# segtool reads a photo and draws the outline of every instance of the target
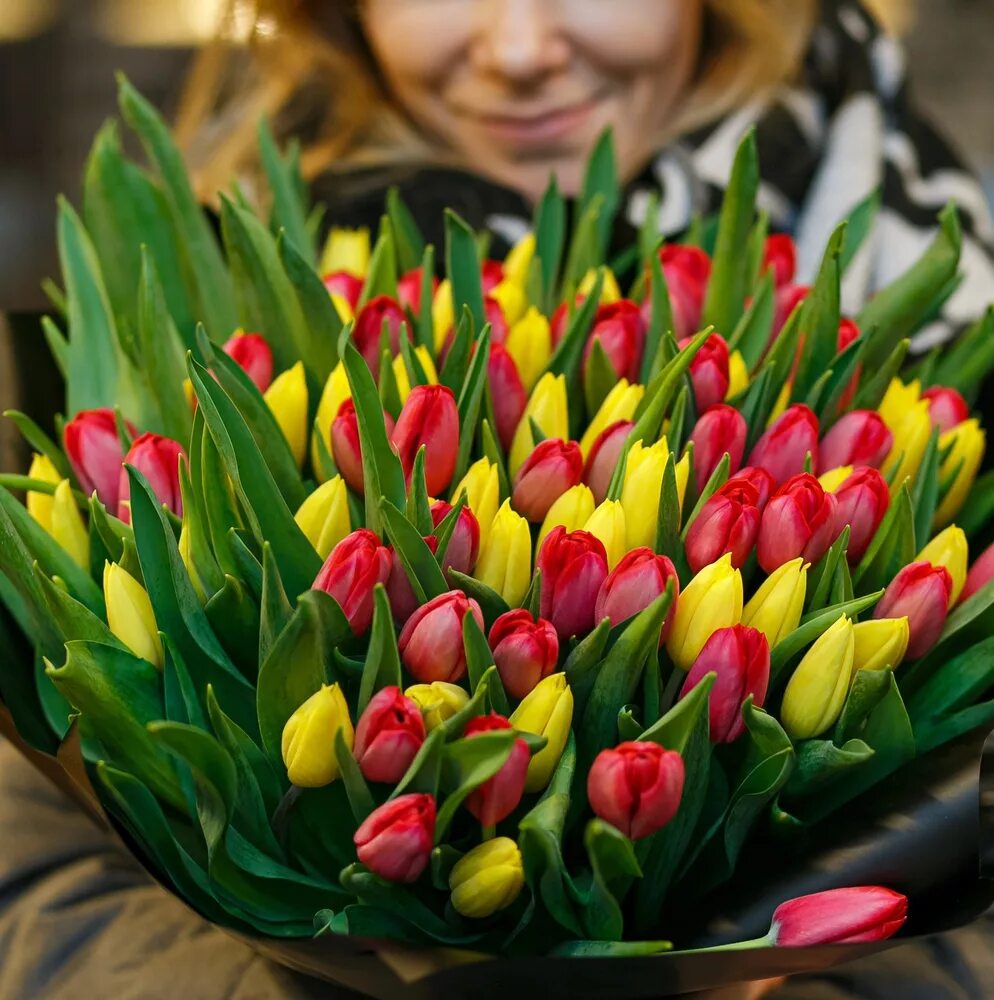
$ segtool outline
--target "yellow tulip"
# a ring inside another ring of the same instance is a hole
[[[463,708],[469,700],[469,694],[458,685],[440,681],[411,685],[404,694],[417,704],[421,712],[426,728],[429,732],[445,722]]]
[[[524,883],[523,861],[517,844],[508,837],[496,837],[473,848],[456,863],[449,875],[452,907],[463,916],[472,919],[485,918],[511,905],[519,895]]]
[[[441,351],[449,331],[454,327],[455,319],[451,282],[446,278],[439,283],[432,301],[432,315],[434,339],[434,346],[436,354]]]
[[[89,534],[73,495],[68,479],[63,479],[58,485],[52,498],[51,515],[51,535],[65,550],[79,567],[88,571],[90,566],[90,547]]]
[[[907,384],[903,383],[899,378],[893,378],[890,383],[878,410],[885,423],[892,428],[900,424],[909,409],[915,406],[920,400],[920,382],[915,380]]]
[[[900,489],[907,477],[914,478],[919,469],[932,433],[932,426],[929,414],[929,400],[921,399],[907,407],[892,423],[885,416],[885,420],[893,435],[893,444],[891,450],[882,467],[882,472],[889,478],[893,475],[892,494]]]
[[[411,387],[406,365],[402,355],[397,355],[392,362],[393,371],[401,403],[405,403],[409,395]],[[429,351],[421,344],[414,349],[414,353],[421,365],[430,384],[438,384],[438,377],[434,362]]]
[[[295,521],[321,558],[325,560],[335,546],[350,533],[351,527],[346,486],[341,476],[335,476],[317,488],[301,505],[295,515]]]
[[[306,454],[308,433],[308,396],[305,373],[303,363],[298,361],[293,367],[279,375],[265,392],[264,398],[286,439],[298,467],[302,466]]]
[[[316,788],[328,785],[340,776],[340,769],[335,752],[336,733],[341,729],[348,749],[352,749],[354,742],[354,731],[346,701],[339,684],[324,685],[297,708],[286,723],[282,734],[281,749],[289,780],[294,785],[301,788]]]
[[[594,535],[603,543],[607,556],[609,570],[612,570],[628,551],[625,509],[620,501],[604,500],[594,511],[584,525],[584,530]]]
[[[608,305],[618,302],[622,297],[616,277],[610,268],[604,266],[603,271],[604,277],[599,305]],[[599,269],[591,268],[583,276],[577,289],[577,294],[581,296],[587,296],[592,293]]]
[[[110,631],[135,654],[161,669],[164,661],[164,653],[154,614],[148,594],[139,582],[119,565],[108,562],[104,566],[103,589]]]
[[[685,672],[689,671],[706,642],[715,631],[740,623],[743,607],[743,587],[741,573],[731,565],[731,554],[726,554],[716,562],[702,569],[690,582],[677,601],[672,628],[666,645],[670,656],[676,666]]]
[[[344,324],[354,320],[354,311],[350,303],[345,297],[338,293],[332,292],[331,297],[332,303],[339,317],[340,321]]]
[[[345,271],[359,278],[364,278],[368,269],[371,253],[370,231],[366,228],[355,229],[339,228],[332,228],[326,241],[322,254],[320,268],[321,274],[339,271]]]
[[[854,652],[853,673],[863,670],[875,671],[887,668],[896,669],[902,662],[906,653],[910,634],[908,617],[895,619],[875,619],[854,624]]]
[[[489,294],[499,305],[506,321],[510,325],[517,322],[523,315],[528,305],[523,287],[519,284],[505,279],[492,288]]]
[[[941,483],[955,474],[955,478],[947,493],[940,503],[935,516],[935,527],[944,527],[956,517],[966,500],[972,488],[985,453],[985,433],[976,419],[972,418],[956,426],[940,437],[940,449],[951,449],[940,467],[939,478]]]
[[[726,395],[726,400],[732,399],[748,388],[750,381],[748,368],[744,358],[738,350],[733,350],[729,356],[729,386]]]
[[[602,432],[609,426],[619,421],[631,420],[644,394],[644,386],[637,384],[630,384],[626,379],[620,379],[606,396],[596,414],[581,438],[580,445],[584,460],[588,457],[590,450]]]
[[[533,793],[543,790],[548,784],[565,748],[569,736],[574,707],[574,699],[564,673],[558,672],[545,677],[521,702],[509,718],[511,725],[517,730],[544,736],[548,741],[543,749],[531,757],[527,773],[526,792]]]
[[[556,527],[562,525],[568,533],[582,528],[594,513],[595,505],[593,494],[589,487],[582,483],[574,486],[567,490],[554,501],[547,514],[540,529],[536,546],[537,553],[540,549],[547,535]]]
[[[518,607],[527,592],[531,578],[531,537],[528,522],[511,508],[510,501],[506,500],[499,509],[490,529],[485,546],[481,543],[480,555],[473,575],[480,581],[501,595],[510,607]]]
[[[639,440],[628,450],[621,499],[626,515],[628,549],[646,546],[653,547],[656,539],[659,501],[666,465],[672,458],[666,439],[662,438],[647,449]],[[689,456],[685,454],[675,467],[676,484],[679,501],[682,507],[690,471]]]
[[[781,721],[787,733],[795,740],[812,738],[824,732],[836,722],[843,709],[850,685],[853,669],[855,650],[854,628],[851,620],[843,615],[821,636],[817,639],[802,659],[787,685],[782,702]]]
[[[532,306],[510,328],[505,346],[514,361],[526,391],[530,392],[548,364],[551,354],[551,333],[549,321],[536,307]]]
[[[545,437],[567,441],[569,437],[568,409],[565,376],[547,372],[538,382],[530,397],[513,438],[510,453],[510,476],[514,476],[531,453],[535,446],[529,419],[533,418]]]
[[[799,557],[776,569],[763,583],[745,607],[742,618],[742,624],[759,630],[765,635],[771,650],[798,627],[802,613],[805,599],[808,565]]]
[[[197,597],[201,604],[205,604],[208,599],[204,585],[193,559],[191,534],[188,521],[183,522],[178,543],[178,548],[181,559],[186,569]]]
[[[969,566],[969,547],[965,534],[961,528],[952,525],[941,532],[924,547],[914,561],[919,562],[927,562],[934,566],[943,566],[949,572],[952,582],[949,604],[950,609],[956,604],[965,584]]]
[[[33,519],[50,534],[53,500],[53,495],[35,491],[28,491],[26,495],[26,507]],[[29,478],[56,485],[60,482],[61,478],[50,459],[45,454],[35,453],[28,471]]]
[[[331,426],[343,402],[351,398],[351,389],[343,363],[339,362],[330,374],[325,384],[317,407],[315,436],[319,432],[329,454],[331,454]],[[311,459],[316,478],[322,482],[325,477],[321,464],[316,442],[312,443]]]
[[[456,502],[461,494],[465,492],[467,505],[477,519],[480,530],[480,546],[485,543],[498,510],[500,498],[499,478],[497,466],[489,461],[486,457],[482,457],[470,466],[463,478],[451,493],[452,504]]]
[[[792,384],[789,381],[782,386],[767,421],[766,427],[770,427],[785,412],[790,401],[792,390]]]
[[[828,471],[821,475],[818,480],[825,492],[830,493],[834,493],[849,477],[853,471],[853,466],[841,466]]]
[[[535,254],[536,244],[535,234],[529,231],[515,243],[506,257],[503,264],[504,279],[515,283],[522,287],[526,285],[529,271]]]

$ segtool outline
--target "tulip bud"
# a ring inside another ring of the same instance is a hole
[[[504,346],[513,359],[522,382],[526,390],[530,392],[545,369],[551,356],[551,333],[548,319],[532,305],[520,320],[514,323],[511,328]]]
[[[505,690],[515,699],[524,699],[538,683],[555,669],[558,659],[559,646],[557,634],[551,623],[540,618],[536,621],[527,609],[514,609],[499,616],[490,629],[489,642],[497,669]]]
[[[397,280],[397,301],[415,316],[419,316],[421,311],[421,295],[423,275],[423,268],[419,266],[406,272]],[[432,296],[437,292],[439,285],[439,279],[432,274],[430,287]]]
[[[341,730],[347,746],[351,751],[354,740],[354,732],[346,700],[339,684],[324,685],[295,710],[284,726],[281,743],[282,756],[290,783],[300,788],[316,788],[328,785],[340,776],[340,769],[335,751],[336,733]]]
[[[326,240],[322,253],[320,265],[321,273],[332,271],[344,271],[359,278],[363,277],[368,270],[371,254],[369,229],[364,227],[356,229],[333,227]]]
[[[52,517],[53,495],[46,493],[28,490],[25,500],[26,508],[33,519],[50,534],[52,533]],[[61,478],[50,459],[45,455],[38,453],[34,453],[28,472],[29,478],[56,485],[60,482]]]
[[[466,505],[475,516],[479,527],[481,547],[486,543],[492,523],[497,513],[499,502],[499,483],[497,466],[484,456],[470,466],[462,480],[450,494],[455,503],[465,491],[466,497]]]
[[[364,283],[362,279],[346,271],[338,270],[325,273],[322,280],[342,321],[346,322],[352,318],[359,301]]]
[[[967,576],[966,582],[960,597],[960,601],[966,601],[990,582],[994,577],[994,544],[991,544],[972,565]]]
[[[961,394],[953,388],[936,386],[922,392],[921,398],[929,401],[929,417],[933,426],[939,428],[942,433],[948,432],[955,427],[969,419],[969,406]]]
[[[769,937],[770,943],[779,947],[807,947],[830,944],[851,944],[883,940],[895,934],[906,921],[907,900],[905,896],[882,887],[866,886],[829,890],[797,898],[781,904],[774,912]]]
[[[52,497],[51,509],[50,533],[54,539],[69,555],[76,565],[90,573],[90,543],[88,530],[73,496],[68,479],[63,479],[58,484]]]
[[[682,796],[685,774],[684,764],[680,755],[655,743],[646,741],[627,741],[614,748],[601,751],[595,759],[588,774],[587,787],[588,800],[595,814],[634,841],[648,836],[665,826],[676,814]]]
[[[910,636],[909,622],[907,617],[887,619],[876,619],[858,623],[854,627],[854,656],[853,673],[863,670],[875,671],[889,668],[893,670],[899,666],[905,657]]]
[[[818,477],[818,481],[826,493],[835,493],[846,481],[852,475],[854,470],[852,466],[840,466],[832,469],[822,474]],[[843,520],[840,517],[840,526]]]
[[[335,476],[317,488],[302,504],[295,515],[295,521],[322,559],[327,558],[333,548],[349,534],[351,529],[349,511],[345,484],[341,476]]]
[[[484,827],[493,827],[512,813],[519,803],[524,792],[530,755],[527,743],[518,737],[512,745],[510,755],[497,773],[473,790],[465,801],[467,809]],[[464,730],[465,737],[470,739],[483,733],[511,729],[511,722],[496,713],[471,719]]]
[[[750,454],[747,465],[760,466],[769,471],[778,487],[804,470],[807,457],[810,453],[813,466],[817,467],[819,456],[818,436],[819,426],[817,418],[810,409],[802,404],[794,404],[785,411],[761,437]]]
[[[850,536],[847,553],[848,562],[854,566],[862,559],[882,522],[890,502],[889,490],[883,476],[875,468],[859,468],[854,471],[835,489],[834,494],[837,503],[836,522],[837,535],[846,524],[850,526]]]
[[[627,300],[621,300],[611,304],[598,306],[584,353],[584,366],[588,363],[595,340],[599,343],[609,360],[617,378],[634,382],[638,381],[644,350],[646,327],[639,308],[635,303]]]
[[[542,791],[548,784],[564,750],[570,734],[574,707],[574,698],[565,676],[561,671],[545,677],[523,700],[510,718],[511,725],[519,731],[544,736],[547,740],[546,745],[531,758],[528,768],[525,790],[530,793]]]
[[[939,471],[940,483],[954,477],[951,485],[939,504],[935,517],[935,525],[940,528],[950,523],[957,515],[963,506],[972,488],[985,453],[985,433],[976,419],[969,419],[955,427],[941,437],[939,443],[940,451],[948,451]]]
[[[497,837],[483,843],[472,849],[454,865],[449,875],[452,907],[461,915],[470,919],[482,919],[510,906],[517,898],[524,884],[523,862],[517,844],[508,837]]]
[[[892,490],[900,489],[906,478],[916,476],[924,456],[933,429],[928,416],[928,400],[918,400],[894,417],[890,417],[881,403],[880,412],[893,433],[893,444],[890,452],[882,467],[883,472],[893,484]]]
[[[480,555],[474,572],[475,578],[501,595],[510,607],[518,606],[527,592],[531,577],[531,537],[527,521],[512,509],[509,501],[505,501],[498,511],[488,532],[486,542],[481,545]]]
[[[293,367],[280,374],[266,391],[263,398],[276,420],[289,445],[290,449],[298,468],[302,466],[307,448],[308,426],[308,395],[304,364],[298,361]]]
[[[556,439],[547,439],[539,444],[519,469],[515,477],[512,498],[513,506],[531,522],[542,522],[554,502],[567,490],[579,483],[583,469],[583,460],[579,445],[572,441],[566,442]]]
[[[453,392],[446,385],[415,386],[404,405],[390,439],[401,460],[405,475],[409,479],[419,449],[424,444],[426,451],[424,464],[427,489],[430,495],[440,494],[448,487],[454,474],[459,442],[459,417]]]
[[[505,451],[511,447],[515,433],[527,405],[528,399],[527,393],[512,356],[502,344],[492,343],[490,350],[487,373],[494,413],[497,435]]]
[[[666,244],[658,252],[671,306],[674,323],[673,333],[678,341],[691,335],[700,328],[704,300],[710,275],[711,260],[703,250],[690,245]],[[651,294],[643,304],[643,313],[647,320],[651,313]]]
[[[852,320],[843,316],[840,320],[837,338],[837,352],[841,353],[847,347],[861,336],[860,327]],[[836,405],[836,413],[842,413],[850,407],[859,387],[862,375],[862,364],[856,364],[852,378],[843,390]]]
[[[503,265],[503,273],[504,279],[525,286],[530,268],[536,250],[536,237],[534,232],[528,231],[514,244],[504,260]]]
[[[469,696],[465,690],[457,685],[445,682],[437,681],[428,684],[414,684],[405,691],[405,696],[418,706],[423,718],[427,732],[431,731],[451,718],[467,704]]]
[[[747,481],[755,487],[758,495],[757,506],[761,511],[764,509],[775,489],[773,478],[765,469],[748,466],[739,470],[734,477],[737,481]]]
[[[594,627],[594,614],[597,595],[608,573],[608,561],[603,543],[591,533],[581,530],[567,533],[563,527],[555,527],[543,543],[536,561],[536,569],[541,572],[540,616],[552,622],[561,640],[565,641],[574,635],[583,636]]]
[[[923,548],[916,558],[916,562],[927,562],[934,566],[942,566],[949,572],[951,583],[949,602],[950,609],[957,603],[965,585],[969,562],[969,548],[965,533],[960,527],[950,526],[942,531]]]
[[[679,596],[679,579],[675,567],[666,556],[655,554],[651,548],[639,548],[627,553],[605,579],[598,592],[594,612],[594,620],[597,624],[607,617],[614,626],[626,621],[642,611],[665,592],[668,583],[672,580],[674,587],[672,601],[660,635],[660,645],[666,641],[673,623]]]
[[[484,314],[485,322],[491,325],[491,345],[504,345],[509,334],[509,320],[503,309],[503,305],[492,292],[484,297]],[[499,285],[494,287],[493,292],[502,292],[504,297],[510,300],[513,296],[512,309],[523,309],[523,294],[512,286],[504,286],[503,288]]]
[[[626,542],[627,532],[625,511],[621,501],[605,500],[596,508],[584,525],[582,530],[589,533],[602,542],[606,553],[609,571],[616,566],[628,550]]]
[[[785,730],[794,740],[814,738],[834,725],[842,711],[849,689],[853,671],[855,645],[853,622],[844,614],[818,638],[804,656],[787,684],[781,708],[781,720]]]
[[[491,289],[488,296],[499,310],[503,321],[499,338],[493,342],[505,343],[509,332],[510,325],[518,321],[523,315],[528,304],[526,295],[521,285],[508,279],[503,279]]]
[[[656,539],[659,502],[664,474],[668,462],[676,458],[669,453],[668,441],[664,438],[647,448],[637,440],[628,451],[621,502],[626,514],[627,548],[654,547]],[[690,471],[689,457],[685,454],[674,467],[679,504],[683,503]]]
[[[119,495],[124,449],[118,434],[115,414],[110,408],[82,411],[66,424],[63,433],[65,451],[82,491],[89,496],[94,492],[110,513],[116,513],[119,505]],[[130,434],[137,433],[130,422],[127,426]]]
[[[739,738],[745,731],[742,708],[746,698],[752,696],[755,707],[762,707],[766,696],[770,673],[770,648],[764,633],[741,624],[716,631],[707,641],[685,680],[680,697],[684,698],[710,673],[714,672],[717,676],[709,697],[710,738],[712,742],[729,743]]]
[[[313,589],[326,591],[339,603],[355,636],[364,634],[372,621],[374,588],[377,583],[386,584],[391,571],[392,557],[389,549],[383,546],[375,533],[363,528],[353,532],[336,545],[325,561],[314,582]]]
[[[743,608],[743,587],[741,573],[732,566],[731,555],[727,554],[697,573],[682,593],[676,605],[676,612],[666,647],[675,665],[685,672],[690,670],[711,634],[721,628],[739,624]]]
[[[599,273],[603,273],[603,280],[599,305],[608,305],[618,302],[621,298],[621,292],[615,275],[611,268],[605,266],[601,268],[589,268],[578,285],[578,297],[585,298],[592,293]]]
[[[633,421],[617,421],[606,428],[598,437],[591,448],[583,469],[582,479],[590,488],[597,502],[601,503],[606,497],[619,459],[630,432],[634,425]]]
[[[361,444],[359,433],[358,419],[354,403],[351,398],[347,398],[342,404],[331,425],[331,442],[334,461],[346,483],[355,491],[362,494],[364,485]],[[384,411],[384,420],[388,436],[393,434],[394,426],[389,414]]]
[[[386,591],[392,614],[396,623],[402,626],[420,605],[421,600],[415,593],[402,561],[396,557],[391,547],[392,566],[386,585]],[[429,535],[423,538],[433,555],[437,556],[438,538],[434,535]]]
[[[453,327],[454,321],[454,311],[451,281],[447,278],[440,282],[432,301],[432,316],[434,340],[434,348],[436,355],[440,354]]]
[[[764,247],[764,253],[762,267],[764,273],[768,270],[772,270],[775,284],[779,288],[792,282],[796,272],[796,246],[792,237],[787,234],[772,234],[767,237]]]
[[[317,439],[319,435],[329,453],[332,453],[332,425],[344,402],[351,398],[351,390],[343,363],[339,362],[331,372],[325,384],[318,404],[315,421],[315,430],[312,438],[311,463],[318,480],[326,478],[327,474],[323,467]],[[358,447],[354,450],[358,455]]]
[[[398,637],[398,647],[405,666],[417,680],[426,683],[441,681],[452,683],[461,679],[466,670],[466,658],[463,640],[463,620],[467,614],[472,614],[482,630],[485,626],[479,604],[460,591],[454,590],[438,596],[416,610],[407,621]]]
[[[729,385],[726,394],[726,401],[733,399],[746,390],[750,383],[749,370],[744,358],[739,350],[732,350],[729,355]]]
[[[811,474],[803,473],[788,480],[772,497],[763,511],[757,544],[757,556],[760,565],[768,574],[799,555],[811,563],[815,563],[828,551],[838,534],[836,497],[826,492]]]
[[[782,565],[765,580],[745,608],[742,617],[743,624],[757,629],[765,635],[772,650],[797,627],[802,614],[806,594],[807,566],[802,558],[797,558]]]
[[[223,345],[223,350],[243,369],[260,393],[265,393],[273,381],[274,363],[272,350],[262,334],[237,332]]]
[[[394,378],[397,385],[398,395],[402,405],[406,402],[411,390],[411,386],[406,364],[403,355],[397,355],[392,363]],[[415,354],[428,380],[428,384],[438,384],[438,377],[434,362],[428,350],[422,344],[413,349]]]
[[[554,502],[542,524],[536,544],[536,550],[540,549],[550,532],[555,528],[561,526],[568,532],[580,530],[594,512],[595,506],[593,494],[589,487],[582,483],[566,491]]]
[[[415,882],[429,863],[435,835],[436,807],[434,796],[426,793],[410,793],[389,800],[369,814],[356,831],[353,840],[356,847],[358,860],[374,873],[389,881],[405,883]]]
[[[582,436],[580,444],[584,457],[588,457],[595,442],[606,428],[622,420],[629,421],[633,419],[636,410],[644,395],[644,387],[637,384],[629,384],[627,380],[621,379],[612,388],[601,404],[597,412]]]
[[[694,391],[697,411],[702,414],[711,407],[723,403],[727,395],[730,382],[728,344],[721,335],[714,333],[706,340],[690,363],[689,372]],[[689,337],[677,343],[682,350],[691,342]]]
[[[124,459],[124,465],[130,465],[143,474],[157,499],[178,517],[182,517],[183,507],[179,479],[179,461],[186,458],[185,451],[179,443],[159,435],[147,432],[135,439]],[[118,489],[118,519],[130,524],[130,483],[126,469],[121,467]]]
[[[760,526],[759,493],[755,485],[747,479],[732,478],[714,493],[704,505],[688,529],[685,546],[688,565],[695,574],[727,553],[731,554],[733,567],[741,569],[755,545]]]
[[[385,324],[387,329],[388,343],[391,356],[400,352],[400,325],[408,323],[407,316],[400,304],[386,295],[379,295],[370,299],[359,311],[356,317],[352,335],[356,346],[375,378],[379,372],[382,332]]]
[[[699,418],[691,435],[694,451],[694,462],[698,492],[702,491],[725,454],[729,454],[731,474],[735,474],[741,467],[748,431],[745,419],[738,409],[724,404],[720,404],[711,407]]]
[[[138,581],[119,565],[105,561],[103,576],[103,589],[109,630],[136,655],[162,669],[164,661],[163,649],[150,599],[145,589]]]
[[[818,470],[820,475],[838,466],[868,466],[878,469],[890,452],[893,444],[893,435],[879,414],[871,410],[856,410],[843,415],[828,432],[820,444]]]
[[[806,298],[810,291],[810,286],[804,285],[798,285],[790,282],[777,288],[775,297],[774,334],[773,340],[775,340],[794,311]]]
[[[426,738],[426,730],[419,706],[403,694],[398,687],[388,686],[377,692],[368,703],[358,722],[355,733],[354,755],[365,778],[370,781],[395,784],[401,780]]]

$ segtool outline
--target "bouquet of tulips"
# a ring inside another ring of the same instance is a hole
[[[634,247],[607,261],[619,190],[609,135],[593,150],[582,195],[569,207],[552,181],[528,233],[502,262],[487,259],[487,238],[448,212],[441,262],[394,191],[376,233],[332,230],[321,254],[293,148],[283,155],[263,124],[259,144],[271,195],[263,216],[237,187],[221,196],[220,238],[194,198],[167,128],[131,85],[121,82],[121,113],[144,143],[151,170],[124,158],[115,124],[100,133],[87,167],[82,214],[62,202],[58,230],[63,276],[43,331],[67,382],[65,413],[54,440],[22,414],[9,413],[36,453],[28,473],[0,478],[0,624],[9,653],[0,671],[7,729],[25,748],[66,761],[156,875],[206,918],[257,939],[290,962],[273,939],[370,940],[503,956],[653,956],[653,977],[629,995],[660,992],[669,962],[704,959],[681,985],[735,980],[748,973],[705,950],[683,915],[738,894],[740,859],[759,843],[802,859],[811,835],[931,752],[994,726],[994,553],[969,560],[994,508],[989,479],[977,485],[985,435],[969,408],[994,361],[994,312],[983,317],[950,349],[908,365],[909,338],[955,288],[961,235],[951,207],[923,259],[852,318],[841,315],[840,282],[873,222],[874,198],[855,207],[833,235],[812,286],[795,284],[794,245],[755,211],[758,171],[753,137],[742,143],[719,217],[698,222],[682,244],[661,244],[648,220]],[[841,885],[829,875],[815,893],[780,899],[766,935],[737,949],[881,941],[905,924],[905,885]]]

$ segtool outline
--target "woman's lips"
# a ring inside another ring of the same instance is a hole
[[[602,99],[598,96],[587,100],[548,111],[530,115],[473,114],[478,124],[500,141],[520,147],[538,147],[561,141],[577,131],[589,118],[592,112]]]

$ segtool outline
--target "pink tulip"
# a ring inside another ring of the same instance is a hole
[[[512,495],[512,504],[519,513],[531,522],[541,523],[552,505],[563,493],[580,482],[583,469],[583,459],[579,444],[573,441],[565,442],[558,439],[546,439],[538,444],[520,468],[515,478]]]
[[[540,618],[536,621],[527,609],[514,609],[499,616],[491,628],[489,638],[494,660],[504,688],[515,699],[522,699],[545,677],[553,672],[558,661],[559,645],[557,633],[551,623]]]
[[[936,386],[925,390],[922,394],[922,398],[929,400],[929,415],[934,427],[938,427],[941,433],[945,433],[969,418],[969,406],[961,394],[953,388]]]
[[[265,338],[257,333],[234,334],[223,346],[223,349],[245,372],[261,393],[265,392],[273,380],[274,362],[272,350]]]
[[[631,430],[635,426],[633,421],[620,420],[607,426],[595,440],[589,452],[582,474],[582,480],[591,490],[597,504],[601,504],[606,497],[620,456]]]
[[[616,626],[644,610],[665,591],[669,581],[673,582],[673,596],[660,636],[660,644],[666,641],[674,618],[680,589],[677,571],[668,557],[654,553],[649,547],[641,547],[632,550],[626,554],[604,580],[597,594],[594,612],[594,622],[598,623],[607,617]]]
[[[689,372],[694,391],[697,411],[702,414],[712,407],[722,403],[727,394],[730,382],[729,367],[729,353],[727,344],[723,337],[715,333],[710,335],[700,348],[690,364]],[[682,349],[690,343],[690,337],[679,342],[678,346]]]
[[[989,583],[994,577],[994,545],[990,545],[977,559],[970,568],[965,584],[960,596],[961,603],[976,593]]]
[[[756,486],[747,479],[735,477],[729,480],[710,497],[688,529],[685,547],[688,564],[694,573],[715,562],[726,553],[731,553],[733,567],[741,568],[755,546],[760,526],[759,492]]]
[[[179,460],[186,460],[185,451],[178,442],[160,435],[146,432],[135,439],[123,461],[137,470],[145,477],[157,500],[178,517],[183,516],[183,506],[179,478]],[[119,498],[117,516],[126,523],[130,523],[130,482],[125,468],[120,468],[118,491]]]
[[[398,279],[397,288],[397,298],[399,303],[410,311],[415,317],[419,316],[421,309],[421,294],[423,271],[419,266],[408,271]],[[431,293],[433,298],[440,284],[438,278],[433,275],[431,281]]]
[[[385,322],[387,327],[387,345],[392,355],[396,356],[400,351],[400,326],[409,322],[407,316],[401,305],[390,296],[380,295],[369,300],[358,312],[353,330],[353,338],[358,349],[376,379],[380,372],[381,338]]]
[[[796,271],[796,245],[792,237],[786,234],[772,234],[767,237],[764,248],[763,271],[772,270],[776,287],[779,288],[789,284],[793,281]]]
[[[878,885],[829,890],[797,898],[781,904],[773,914],[770,936],[773,943],[779,947],[808,947],[830,944],[850,944],[883,940],[895,934],[906,921],[907,899],[904,895]]]
[[[388,801],[369,814],[356,831],[353,838],[359,861],[376,874],[389,881],[409,883],[416,881],[428,864],[434,844],[436,809],[434,795],[413,792]]]
[[[386,584],[391,572],[393,560],[390,550],[383,545],[375,533],[367,529],[358,529],[339,542],[326,559],[313,584],[313,589],[326,591],[339,603],[355,635],[363,635],[372,621],[374,588],[377,583]]]
[[[504,277],[504,267],[501,261],[487,258],[481,265],[481,283],[483,292],[485,296],[489,296],[495,287],[503,281]]]
[[[800,556],[813,565],[823,556],[838,535],[837,514],[837,502],[834,495],[826,493],[818,481],[809,474],[804,473],[791,478],[774,494],[763,511],[757,544],[757,555],[760,566],[768,573],[772,573],[780,566]]]
[[[388,599],[394,619],[401,626],[406,622],[422,602],[416,595],[410,581],[403,563],[391,549],[392,567],[386,586]],[[437,553],[438,540],[434,534],[425,536],[424,540],[433,554]]]
[[[108,408],[81,411],[65,425],[63,436],[65,451],[82,491],[89,496],[95,491],[98,498],[109,512],[116,515],[118,507],[121,469],[125,451],[119,436],[114,411]],[[127,430],[133,436],[137,434],[135,427],[128,422]]]
[[[748,433],[746,422],[740,411],[728,405],[718,404],[705,411],[698,420],[691,435],[694,448],[694,465],[698,491],[702,490],[727,452],[730,459],[730,474],[734,475],[741,466]]]
[[[574,635],[581,636],[590,631],[594,624],[595,603],[602,583],[608,575],[607,557],[603,543],[591,533],[581,530],[567,533],[565,527],[557,526],[547,535],[537,557],[536,568],[541,574],[540,615],[554,625],[562,642]]]
[[[747,463],[751,466],[759,466],[770,472],[776,485],[780,486],[793,476],[803,472],[807,456],[811,455],[813,468],[818,468],[819,452],[819,422],[814,413],[804,404],[794,404],[788,408],[760,438],[750,454]]]
[[[772,476],[764,469],[756,467],[748,466],[739,470],[733,477],[737,481],[746,481],[753,485],[757,492],[757,506],[761,513],[775,490],[775,485]]]
[[[506,452],[509,451],[517,428],[528,403],[528,395],[513,357],[501,343],[492,343],[487,368],[487,377],[493,405],[497,436]]]
[[[427,489],[430,495],[438,495],[444,492],[450,483],[455,470],[459,443],[459,418],[454,393],[445,385],[426,385],[413,387],[389,438],[400,458],[405,475],[409,479],[418,450],[423,444],[426,449],[424,465]]]
[[[859,467],[834,492],[837,503],[836,531],[840,533],[845,525],[850,525],[850,536],[846,557],[853,566],[862,559],[874,537],[887,511],[890,501],[889,491],[885,480],[878,470],[867,467]]]
[[[388,686],[377,692],[368,703],[357,724],[353,751],[363,776],[370,781],[396,784],[403,777],[427,736],[420,708],[396,686]]]
[[[461,510],[449,540],[442,564],[443,571],[447,572],[450,568],[460,573],[467,575],[471,573],[476,564],[480,542],[480,529],[478,520],[469,507],[464,505]],[[430,509],[433,525],[437,528],[452,510],[452,505],[442,500],[437,500],[431,503]]]
[[[493,827],[512,813],[520,801],[524,791],[530,755],[527,743],[518,737],[513,743],[510,755],[499,771],[471,792],[465,801],[467,809],[484,827]],[[464,730],[465,738],[472,738],[488,732],[512,729],[510,721],[496,713],[472,718]]]
[[[398,645],[403,664],[420,683],[430,683],[434,681],[457,682],[466,673],[466,657],[463,639],[463,621],[467,614],[472,614],[480,628],[484,629],[484,620],[478,603],[460,591],[454,590],[438,596],[416,610],[408,619],[398,638]]]
[[[807,297],[811,290],[809,286],[789,283],[777,288],[775,296],[775,312],[772,342],[779,334],[796,307]]]
[[[644,350],[646,327],[638,305],[628,300],[623,300],[600,306],[596,312],[584,354],[584,366],[588,362],[595,340],[599,342],[611,363],[616,376],[632,382],[638,382]]]
[[[711,270],[711,260],[701,248],[688,245],[665,244],[658,253],[670,300],[674,324],[673,334],[678,341],[693,335],[701,326],[701,316]],[[647,324],[651,315],[651,301],[648,297],[642,311]]]
[[[844,466],[868,466],[879,468],[890,452],[893,442],[893,434],[875,410],[857,410],[844,414],[824,437],[819,446],[818,474]]]
[[[909,660],[918,659],[930,651],[938,641],[945,625],[952,586],[952,579],[947,568],[920,561],[904,567],[890,584],[874,610],[874,619],[908,617],[910,636],[906,655]]]
[[[358,420],[353,399],[350,398],[342,402],[331,428],[331,439],[333,460],[348,486],[358,493],[363,493],[364,478]],[[389,414],[384,410],[384,420],[388,436],[393,433],[394,423]]]
[[[362,279],[347,271],[341,270],[325,274],[322,280],[329,293],[338,295],[345,299],[354,311],[357,307],[364,283]]]

